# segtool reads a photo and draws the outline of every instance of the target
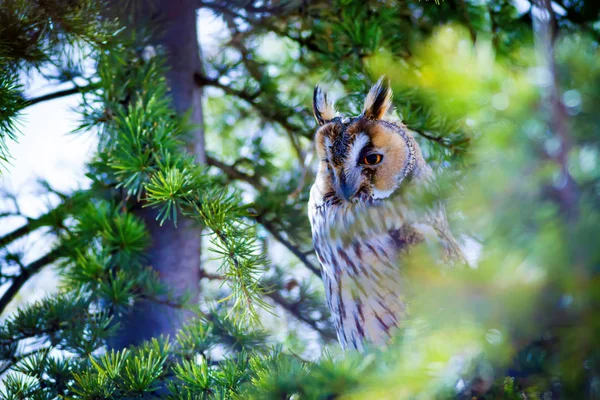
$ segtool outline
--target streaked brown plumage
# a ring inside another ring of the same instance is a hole
[[[449,231],[443,206],[439,204],[423,213],[413,210],[396,194],[400,188],[410,190],[410,185],[425,185],[432,180],[432,171],[424,160],[419,147],[411,133],[403,124],[383,119],[391,103],[391,89],[380,80],[371,90],[367,96],[362,114],[353,118],[344,118],[337,116],[332,104],[327,101],[327,97],[317,86],[314,93],[313,108],[319,127],[315,136],[316,148],[320,161],[317,177],[310,194],[309,213],[315,249],[321,265],[328,305],[333,316],[339,341],[343,348],[365,349],[365,344],[383,345],[387,342],[394,328],[398,326],[407,313],[405,300],[403,296],[402,258],[412,247],[423,242],[439,242],[449,258],[462,258],[461,252]]]

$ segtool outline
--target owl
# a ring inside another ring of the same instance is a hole
[[[366,96],[362,113],[355,117],[347,118],[336,115],[333,104],[328,102],[326,94],[317,86],[313,98],[313,110],[318,126],[315,138],[316,149],[320,162],[315,182],[311,188],[308,210],[314,246],[320,264],[328,306],[332,314],[338,338],[342,347],[363,351],[368,345],[381,346],[386,344],[396,327],[400,326],[407,313],[402,268],[403,260],[413,247],[425,242],[439,244],[448,259],[462,259],[461,250],[449,230],[443,204],[439,203],[424,212],[414,211],[403,199],[402,193],[422,185],[432,185],[433,174],[411,132],[401,123],[384,118],[391,105],[392,92],[388,84],[379,79]]]

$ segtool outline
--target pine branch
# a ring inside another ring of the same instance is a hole
[[[21,273],[13,279],[10,286],[0,299],[0,315],[2,314],[8,305],[27,281],[34,275],[40,271],[43,267],[48,265],[59,259],[64,254],[64,247],[58,247],[48,253],[30,264],[21,270]]]
[[[260,216],[255,216],[255,220],[259,223],[278,241],[282,244],[300,260],[310,271],[318,277],[321,278],[320,268],[316,267],[308,258],[305,253],[299,250],[299,248],[294,245],[283,237],[273,225],[273,224],[268,221],[259,215]]]
[[[0,238],[0,248],[4,248],[10,243],[24,236],[25,236],[39,227],[39,225],[33,223],[38,220],[33,220],[9,233]]]
[[[320,269],[307,259],[307,255],[313,252],[303,252],[297,247],[283,237],[272,224],[261,217],[257,216],[255,220],[267,229],[267,230],[275,239],[286,247],[291,252],[313,273],[320,278],[321,276]],[[264,190],[263,185],[254,177],[244,173],[231,166],[209,156],[207,158],[207,163],[220,169],[231,178],[241,180],[249,183],[258,190]]]
[[[206,160],[208,165],[213,166],[219,169],[226,174],[229,178],[246,182],[253,186],[258,191],[264,190],[264,186],[260,182],[258,178],[253,175],[250,175],[244,172],[237,169],[233,166],[225,163],[211,156],[207,155]]]
[[[468,143],[471,139],[467,137],[457,142],[453,142],[448,140],[443,136],[436,136],[426,131],[422,130],[416,129],[407,125],[410,130],[427,139],[428,140],[433,141],[437,143],[443,147],[453,150],[458,146]]]
[[[48,350],[45,346],[37,349],[21,354],[14,356],[13,359],[7,360],[1,360],[5,363],[0,367],[0,377],[9,369],[14,365],[26,358],[34,355],[46,352]]]
[[[336,336],[330,332],[326,331],[319,327],[317,325],[315,321],[303,315],[299,312],[298,307],[299,303],[290,302],[282,296],[279,292],[275,291],[271,291],[266,294],[270,298],[291,314],[298,320],[303,322],[310,326],[316,331],[324,338],[330,340],[336,340]]]
[[[238,27],[231,17],[226,17],[225,20],[231,32],[231,38],[230,45],[234,48],[238,50],[241,56],[241,60],[249,74],[255,81],[260,83],[261,87],[260,93],[269,94],[269,91],[264,90],[263,82],[266,75],[264,70],[266,66],[257,62],[256,59],[243,41],[243,33],[239,31]],[[295,128],[290,125],[288,119],[291,115],[286,109],[283,104],[279,103],[276,96],[277,89],[270,91],[273,98],[273,108],[277,110],[281,117],[277,117],[271,113],[262,112],[263,117],[267,120],[274,120],[283,127],[299,159],[301,165],[303,164],[304,156],[303,152],[296,136],[297,132],[302,131]]]
[[[245,91],[235,89],[227,85],[220,83],[217,79],[213,79],[203,76],[202,74],[196,73],[194,76],[195,83],[201,87],[210,86],[218,88],[224,91],[225,93],[243,100],[256,110],[262,119],[268,122],[276,123],[286,130],[286,132],[299,134],[311,140],[313,134],[307,130],[306,127],[296,127],[287,120],[293,114],[293,110],[287,110],[280,104],[276,105],[272,104],[267,108],[261,102],[256,101],[260,95],[260,91],[252,93]],[[272,111],[275,109],[279,111],[276,114]]]
[[[213,2],[208,3],[200,1],[197,6],[199,8],[207,8],[211,10],[216,14],[227,15],[234,18],[243,20],[248,23],[262,22],[260,20],[254,21],[250,15],[243,15],[235,11],[228,5],[224,5]]]
[[[199,73],[194,73],[194,80],[196,84],[201,87],[210,86],[218,88],[222,90],[227,94],[231,95],[246,101],[250,104],[253,104],[255,100],[260,94],[259,92],[252,93],[245,91],[235,89],[227,85],[221,83],[216,79],[209,78]]]
[[[268,288],[261,285],[265,295],[272,299],[277,304],[294,316],[294,318],[308,325],[317,332],[324,338],[330,340],[334,340],[337,338],[333,334],[319,327],[315,321],[301,314],[298,309],[299,303],[291,302],[283,297],[280,293],[275,290],[271,290]],[[226,279],[220,275],[202,271],[201,278],[206,278],[210,280],[221,280]]]
[[[409,128],[409,129],[423,137],[429,140],[434,141],[440,144],[445,147],[449,146],[448,145],[445,140],[443,136],[435,136],[429,133],[422,130],[418,130],[413,128]]]
[[[57,206],[53,209],[39,217],[34,219],[26,217],[28,221],[26,224],[0,237],[0,248],[3,248],[14,241],[44,226],[55,226],[56,218],[57,214],[64,212],[72,212],[74,207],[81,204],[85,204],[87,196],[82,196],[77,193],[69,197],[65,198],[62,203]],[[19,211],[16,215],[23,216]]]
[[[235,15],[233,16],[248,20],[248,16],[247,18],[232,10],[237,9],[241,9],[245,11],[250,15],[255,14],[265,14],[268,16],[273,16],[285,12],[287,8],[286,6],[286,2],[282,2],[281,5],[273,6],[269,6],[265,5],[259,6],[254,5],[253,2],[245,1],[240,2],[240,4],[236,4],[236,2],[226,2],[220,3],[216,1],[205,1],[199,0],[195,3],[197,8],[208,8],[223,14]]]
[[[255,235],[251,232],[247,222],[241,220],[241,210],[238,209],[240,200],[238,196],[228,194],[223,191],[218,191],[210,200],[203,198],[195,200],[190,204],[201,218],[206,227],[212,231],[215,236],[211,241],[214,251],[222,255],[222,262],[220,268],[228,279],[228,283],[233,291],[231,297],[236,298],[232,311],[239,315],[248,316],[252,322],[258,322],[257,307],[268,308],[268,304],[259,296],[263,294],[261,288],[258,284],[258,275],[264,262],[264,254],[257,244]],[[229,218],[223,218],[227,213]]]
[[[25,99],[25,107],[37,104],[42,102],[56,99],[69,96],[74,94],[81,93],[85,93],[96,89],[100,86],[96,83],[91,83],[85,86],[75,86],[71,88],[50,93],[29,99]]]

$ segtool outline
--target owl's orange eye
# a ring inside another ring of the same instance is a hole
[[[380,163],[382,161],[383,157],[381,154],[373,153],[367,155],[362,159],[361,163],[365,165],[376,165]]]

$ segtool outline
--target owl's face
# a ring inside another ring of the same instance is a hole
[[[348,118],[336,116],[333,105],[327,102],[327,96],[316,86],[313,101],[313,110],[319,126],[315,138],[317,154],[320,159],[320,164],[317,182],[324,201],[344,202],[349,203],[362,201],[382,199],[390,196],[413,170],[420,154],[416,143],[405,127],[382,119],[391,104],[391,89],[380,80],[371,90],[367,96],[362,114],[356,117]]]

